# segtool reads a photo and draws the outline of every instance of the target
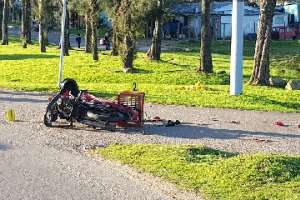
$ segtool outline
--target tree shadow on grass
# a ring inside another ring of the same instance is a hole
[[[116,98],[117,96],[118,95],[112,92],[105,92],[91,91],[93,90],[89,91],[88,92],[99,98],[111,99],[115,97]]]
[[[239,155],[237,154],[239,153],[225,152],[227,151],[218,150],[207,147],[189,147],[186,151],[186,153],[185,158],[187,162],[196,163],[213,163],[214,161],[218,161],[220,157],[223,158],[228,158]]]
[[[55,55],[41,54],[9,54],[5,55],[0,55],[0,60],[19,60],[36,59],[45,59],[58,58],[60,57]]]
[[[300,103],[298,102],[281,102],[276,100],[270,99],[264,96],[260,96],[244,95],[245,99],[243,100],[250,103],[249,104],[253,103],[253,102],[264,105],[268,106],[269,105],[279,106],[284,108],[291,109],[299,110],[300,112]]]
[[[150,74],[155,72],[153,70],[149,70],[138,68],[134,68],[132,74]],[[120,73],[125,74],[123,70],[118,70],[114,71],[114,73]]]
[[[189,65],[184,64],[180,64],[173,62],[171,61],[173,60],[161,60],[157,62],[167,64],[173,65],[184,69],[189,69],[192,67]],[[195,68],[196,70],[196,67]]]

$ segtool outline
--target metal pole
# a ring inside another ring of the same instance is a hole
[[[244,1],[242,0],[233,0],[232,11],[232,29],[231,48],[231,52],[230,83],[230,95],[237,96],[238,96],[242,94],[243,86],[243,38],[244,34],[243,33],[243,27],[244,5]]]
[[[61,24],[61,34],[60,45],[61,49],[60,56],[59,68],[58,81],[58,86],[59,86],[62,80],[63,73],[64,57],[64,51],[65,35],[65,23],[66,19],[67,5],[67,0],[63,0],[63,10]]]

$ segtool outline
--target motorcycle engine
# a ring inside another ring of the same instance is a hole
[[[61,115],[60,117],[66,119],[70,118],[71,114],[73,110],[73,100],[68,97],[63,97],[59,99],[58,99],[57,103],[59,111],[60,111]]]

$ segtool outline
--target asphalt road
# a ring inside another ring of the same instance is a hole
[[[60,34],[62,33],[55,31],[51,31],[48,33],[48,37],[49,43],[57,45],[59,45],[60,41]],[[20,37],[20,29],[19,27],[11,26],[9,28],[9,35],[17,37]],[[75,47],[77,48],[76,36],[74,35],[70,35],[70,39],[71,47],[75,48]],[[39,35],[38,37],[38,32],[34,31],[32,31],[32,39],[38,41]],[[85,40],[83,36],[82,38],[81,42],[81,46],[82,50],[85,44]]]
[[[25,199],[31,200],[44,199],[130,199],[171,199],[171,197],[156,190],[149,188],[143,182],[122,173],[111,164],[105,161],[97,161],[87,157],[65,151],[61,151],[47,146],[33,144],[29,145],[16,146],[8,144],[1,143],[0,150],[0,199],[6,200]]]

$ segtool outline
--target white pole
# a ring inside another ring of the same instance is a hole
[[[63,73],[64,57],[64,51],[65,35],[65,23],[66,19],[67,5],[67,0],[63,0],[63,10],[61,24],[61,34],[60,45],[61,49],[60,56],[59,71],[58,80],[58,84],[59,86],[62,80]]]
[[[242,94],[243,86],[243,36],[244,36],[243,32],[243,28],[244,6],[244,1],[242,0],[233,0],[232,11],[232,28],[231,49],[231,57],[230,78],[230,95],[237,96],[241,95]]]

